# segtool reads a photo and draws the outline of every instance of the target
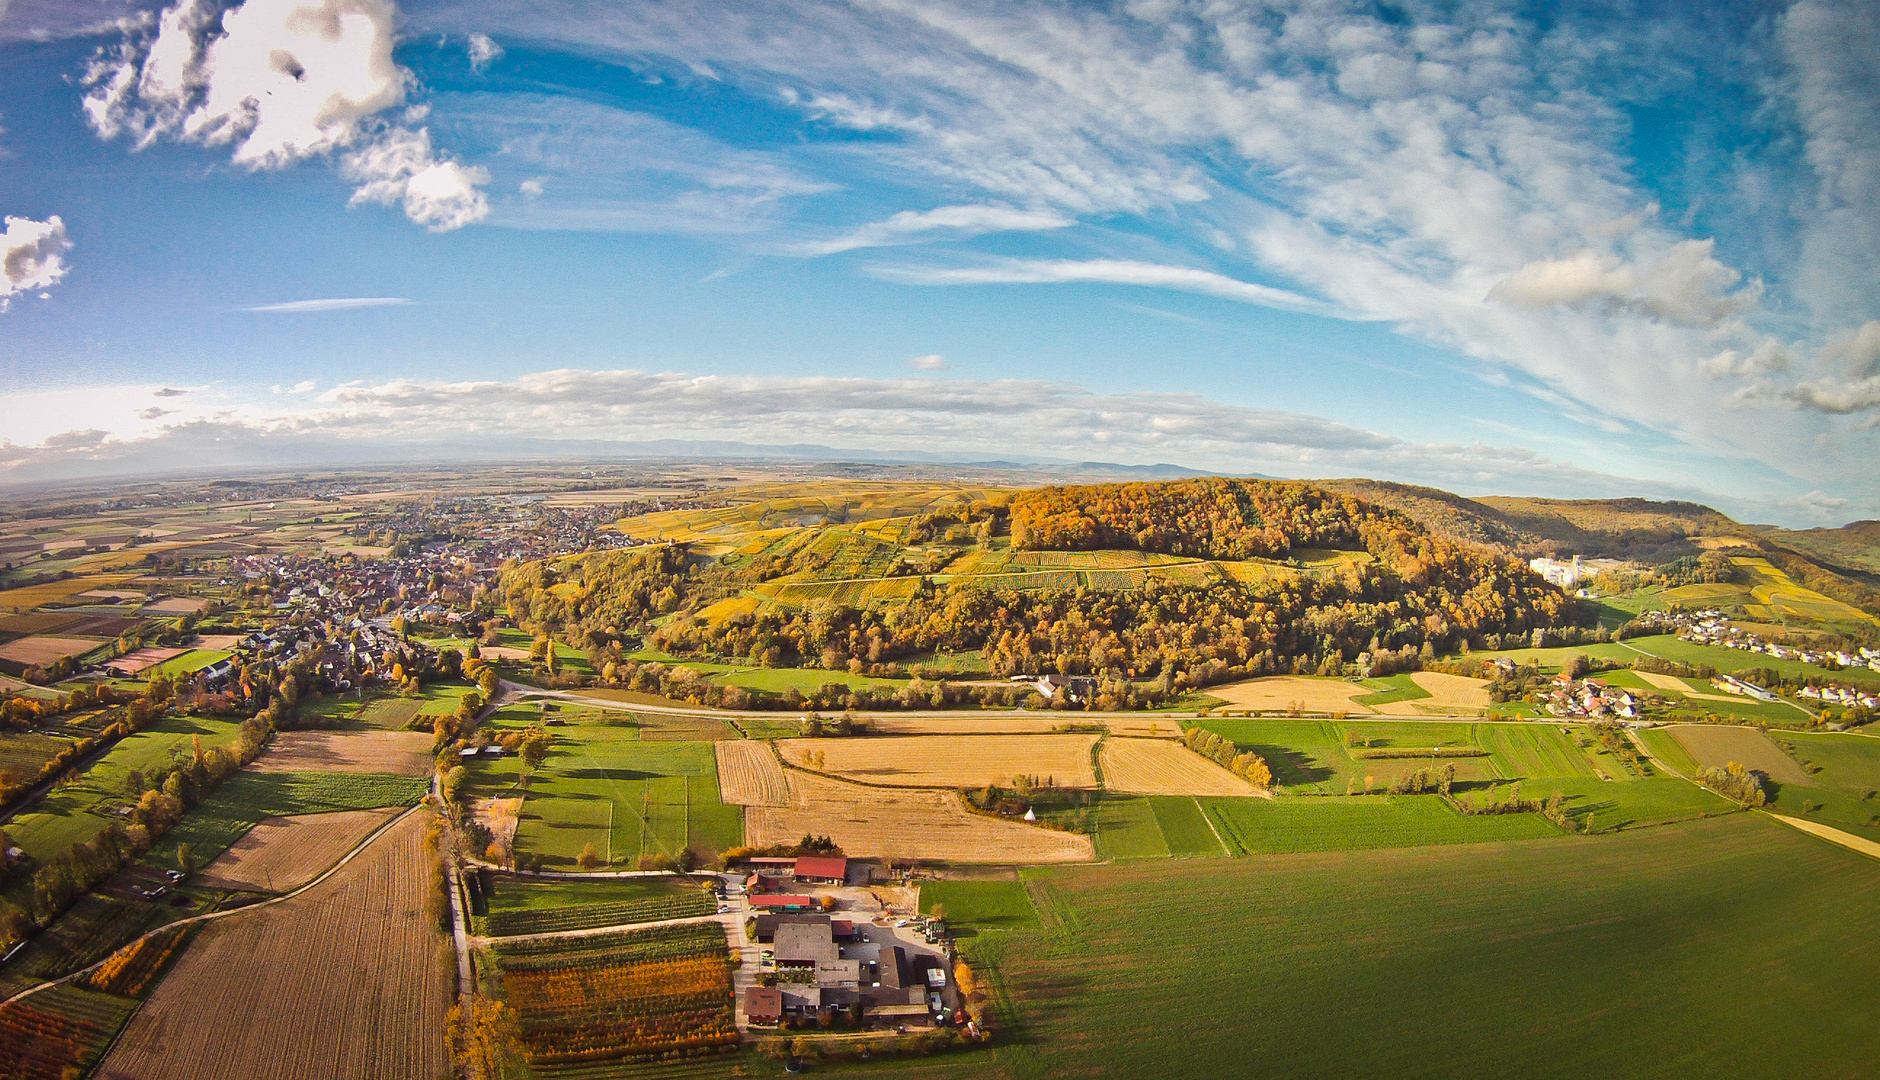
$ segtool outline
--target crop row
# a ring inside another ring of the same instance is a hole
[[[193,925],[181,925],[141,938],[115,953],[85,980],[94,989],[131,997],[141,997],[172,958],[178,954],[194,929]]]
[[[573,968],[551,971],[507,974],[504,981],[505,995],[517,1009],[540,1011],[574,1008],[594,1009],[597,1002],[630,1009],[626,1003],[693,991],[715,989],[723,982],[726,963],[723,955],[690,957],[682,959],[612,965],[596,968]]]
[[[547,933],[710,914],[715,909],[702,890],[632,900],[603,902],[544,909],[524,909],[490,912],[487,923],[489,935],[500,936]]]

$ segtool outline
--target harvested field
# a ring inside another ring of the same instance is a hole
[[[1183,736],[1179,722],[1164,717],[1146,716],[1130,716],[1109,719],[1105,722],[1110,734],[1118,736],[1179,739]]]
[[[63,629],[81,620],[83,616],[57,612],[31,612],[24,614],[0,617],[0,634],[16,636],[52,633]]]
[[[1706,693],[1695,690],[1690,684],[1675,676],[1639,670],[1634,672],[1639,678],[1656,688],[1681,695],[1689,699],[1724,702],[1740,702],[1745,699],[1725,695],[1721,693]]]
[[[1352,715],[1369,715],[1373,710],[1355,702],[1352,698],[1371,692],[1362,686],[1336,679],[1293,676],[1273,676],[1208,688],[1207,694],[1228,702],[1232,707],[1263,711],[1287,711],[1296,703],[1309,713],[1340,712]]]
[[[1690,753],[1700,767],[1721,767],[1733,761],[1765,775],[1778,783],[1808,785],[1813,781],[1798,763],[1756,730],[1744,727],[1707,725],[1678,725],[1667,729]]]
[[[530,659],[530,653],[528,649],[503,646],[485,645],[480,647],[480,655],[486,660],[513,660],[526,661]]]
[[[1416,685],[1429,693],[1429,697],[1403,701],[1377,706],[1377,712],[1393,715],[1415,715],[1463,713],[1475,713],[1485,711],[1490,704],[1486,681],[1444,673],[1419,671],[1411,674],[1410,678]]]
[[[274,817],[262,821],[205,868],[195,883],[219,888],[287,892],[304,884],[335,863],[382,823],[402,812],[397,808]]]
[[[1190,751],[1180,743],[1163,739],[1109,738],[1102,743],[1099,752],[1105,789],[1114,792],[1145,795],[1246,796],[1265,794],[1243,779]]]
[[[126,675],[136,675],[165,661],[184,654],[188,649],[148,647],[140,649],[108,661],[103,667]]]
[[[214,634],[212,635],[197,635],[192,644],[193,648],[209,650],[233,650],[245,639],[244,635],[236,634]]]
[[[956,717],[918,717],[878,716],[869,720],[872,731],[882,735],[907,735],[1048,734],[1067,725],[1094,725],[1102,722],[1050,716],[1025,716],[1002,713],[980,713],[962,712]]]
[[[373,843],[336,875],[291,901],[209,923],[131,1023],[96,1074],[102,1080],[264,1080],[319,1077],[395,1080],[446,1075],[451,1070],[444,1025],[456,974],[444,961],[443,940],[426,911],[432,869],[422,841],[428,821],[416,813]]]
[[[80,655],[98,648],[102,642],[82,638],[37,635],[20,639],[0,646],[0,660],[31,667],[48,665],[66,657]]]
[[[789,802],[789,788],[784,771],[769,743],[760,741],[739,740],[714,743],[721,799],[724,803],[751,806],[787,806]]]
[[[1095,849],[1087,837],[969,813],[952,791],[872,789],[798,771],[787,774],[791,798],[788,807],[752,807],[746,810],[746,842],[754,846],[798,841],[806,832],[829,836],[851,856],[909,858],[968,863],[1034,863],[1090,861]]]
[[[277,734],[269,749],[250,767],[261,772],[308,772],[327,771],[415,775],[423,773],[432,763],[433,736],[420,732],[390,731],[296,731]]]
[[[788,763],[869,783],[899,786],[960,788],[1009,783],[1018,775],[1036,776],[1064,787],[1095,788],[1096,781],[1091,762],[1091,749],[1098,737],[1094,735],[945,735],[781,740],[776,744]]]
[[[142,609],[144,613],[156,615],[177,615],[198,613],[207,606],[208,600],[198,598],[172,597],[147,605]]]

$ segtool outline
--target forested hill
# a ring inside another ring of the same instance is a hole
[[[554,635],[588,650],[597,671],[628,668],[624,655],[641,643],[682,657],[871,673],[938,653],[979,652],[993,675],[1052,672],[1098,676],[1103,700],[1128,701],[1153,679],[1162,693],[1260,673],[1375,671],[1468,644],[1493,648],[1575,619],[1573,602],[1516,558],[1432,534],[1404,514],[1307,483],[1205,479],[1035,489],[946,504],[907,517],[740,532],[710,555],[677,544],[592,554],[505,569],[504,598],[524,628]],[[752,508],[739,509],[737,520],[763,520]]]

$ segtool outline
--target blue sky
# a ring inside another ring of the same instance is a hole
[[[1820,525],[1880,515],[1880,75],[1880,12],[1872,2],[1751,5],[1252,4],[423,2],[379,0],[0,0],[0,359],[0,484],[189,467],[526,452],[679,439],[901,453],[1154,463],[1285,476],[1373,476],[1485,493],[1700,498],[1751,520]]]

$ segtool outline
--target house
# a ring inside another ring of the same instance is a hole
[[[777,966],[818,964],[840,960],[840,947],[835,943],[831,922],[825,919],[788,922],[774,927],[773,948]]]
[[[755,1025],[775,1026],[781,1022],[784,1012],[783,991],[775,987],[752,987],[746,990],[744,999],[745,1011],[748,1023]]]
[[[1055,698],[1058,691],[1063,690],[1065,701],[1071,704],[1082,704],[1095,694],[1096,680],[1090,677],[1049,674],[1041,676],[1012,676],[1011,681],[1031,686],[1046,698]]]
[[[843,884],[846,879],[848,859],[841,856],[803,856],[796,858],[793,869],[794,877],[801,881],[824,884]]]
[[[846,920],[832,920],[827,915],[803,913],[799,914],[759,914],[754,919],[754,937],[758,942],[768,944],[774,942],[777,927],[787,924],[826,921],[830,926],[832,938],[838,943],[852,941],[856,937],[853,922]]]

